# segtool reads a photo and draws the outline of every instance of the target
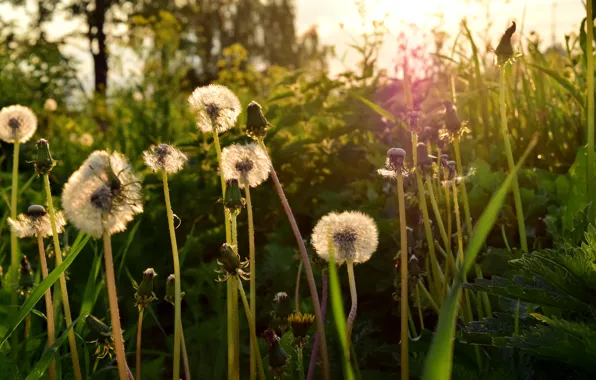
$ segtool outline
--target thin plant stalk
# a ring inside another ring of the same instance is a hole
[[[43,175],[44,185],[48,207],[48,211],[52,232],[55,256],[57,266],[62,263],[62,256],[55,214],[48,173]],[[74,330],[72,329],[68,332],[68,337],[73,367],[73,372],[76,380],[82,380],[82,374],[79,361],[79,357],[77,347]],[[60,274],[59,281],[63,308],[66,325],[69,326],[72,324],[72,318],[67,287],[66,278],[64,274]]]
[[[112,333],[114,341],[118,370],[120,380],[128,379],[128,367],[126,363],[126,359],[122,332],[119,315],[119,311],[117,297],[116,285],[112,252],[111,237],[104,225],[103,241],[104,245],[104,253],[106,276],[106,283],[108,291],[109,305],[112,329]]]
[[[316,335],[311,355],[307,377],[307,380],[312,380],[314,376],[315,368],[318,355],[319,347],[320,342],[319,335]],[[327,317],[326,316],[327,309],[328,289],[328,278],[327,271],[323,269],[322,274],[322,288],[321,303],[321,307],[323,318]]]
[[[400,294],[401,302],[401,379],[409,379],[408,360],[408,341],[407,331],[408,327],[407,316],[409,310],[408,299],[408,244],[407,240],[405,200],[403,185],[403,176],[400,170],[397,174],[398,197],[400,226],[400,236],[401,248],[400,261],[401,296]]]
[[[167,175],[165,169],[162,173],[162,178],[168,223],[172,252],[175,280],[175,318],[174,341],[173,374],[173,380],[179,380],[180,368],[181,331],[181,278],[179,258],[175,232],[174,219],[171,205]]]
[[[16,221],[18,204],[18,174],[19,158],[20,144],[17,140],[13,146],[13,161],[12,174],[11,197],[11,204],[10,217]],[[11,304],[18,307],[18,300],[16,284],[18,284],[18,279],[19,258],[17,237],[14,231],[10,228],[11,256],[11,276],[14,286],[11,292]],[[18,334],[13,334],[12,339],[12,346],[16,348],[18,345]],[[18,349],[14,351],[18,353]]]
[[[185,375],[185,380],[191,380],[190,373],[190,369],[187,352],[185,341],[184,332],[183,327],[181,330],[181,344],[183,363]]]
[[[299,261],[299,266],[297,271],[295,289],[295,295],[294,299],[295,303],[295,311],[298,312],[300,311],[300,305],[299,301],[300,291],[300,282],[302,270],[302,261]]]
[[[142,325],[143,321],[144,307],[142,307],[139,312],[138,318],[137,331],[136,354],[136,380],[141,380],[141,354],[142,332]]]
[[[254,313],[252,313],[252,320],[248,322],[256,326],[256,256],[254,230],[254,222],[250,188],[248,181],[244,180],[244,185],[246,197],[246,203],[248,219],[249,247],[249,265],[250,271],[249,284],[250,306]],[[257,342],[252,342],[253,338],[251,335],[250,352],[250,379],[253,380],[256,378],[256,357],[253,348]]]
[[[460,181],[460,188],[464,210],[466,228],[468,232],[468,235],[471,235],[473,229],[471,220],[471,215],[468,198],[467,190],[465,185],[465,181]],[[461,157],[459,141],[459,137],[455,136],[453,140],[454,146],[456,165],[458,173],[463,173],[463,166]]]
[[[232,276],[231,279],[235,279],[238,285],[238,289],[241,296],[245,311],[247,320],[249,323],[249,327],[250,333],[253,338],[252,340],[254,343],[254,349],[256,356],[256,361],[259,373],[260,379],[265,380],[266,378],[264,370],[262,363],[262,359],[259,348],[258,343],[256,336],[256,329],[254,325],[250,324],[250,322],[252,319],[252,312],[249,305],[242,283],[238,277],[239,276]]]
[[[299,347],[298,345],[298,355],[299,375],[299,379],[301,380],[305,380],[304,364],[303,355],[303,349],[301,344]]]
[[[451,256],[451,246],[441,215],[437,200],[436,199],[433,188],[431,178],[428,174],[426,177],[426,183],[429,196],[433,210],[439,229],[446,251],[447,255]]]
[[[348,275],[350,290],[351,302],[352,302],[350,311],[347,320],[347,340],[349,345],[351,345],[351,335],[356,317],[357,313],[357,304],[358,306],[356,285],[354,271],[354,265],[353,260],[347,260],[346,263]]]
[[[234,349],[233,354],[235,373],[238,379],[240,376],[240,339],[239,328],[238,305],[238,291],[235,282],[239,282],[237,276],[234,276],[230,279],[233,281],[231,289],[231,309],[233,321],[232,325],[233,341],[233,345]],[[232,238],[232,245],[237,249],[238,244],[237,235],[237,215],[234,213],[228,213],[230,218]]]
[[[586,27],[587,41],[586,45],[587,87],[587,140],[588,152],[587,179],[587,192],[590,200],[594,198],[594,166],[596,158],[595,155],[595,123],[594,119],[595,115],[594,96],[594,74],[593,48],[592,44],[593,40],[593,22],[589,21],[593,19],[593,5],[591,1],[587,1],[586,6],[587,18]],[[594,206],[590,210],[591,218],[593,218],[594,212]]]
[[[417,283],[416,288],[416,295],[418,310],[419,315],[419,319],[420,325],[422,330],[424,330],[424,321],[422,311],[421,303],[420,298],[419,286]]]
[[[270,165],[272,179],[276,188],[281,202],[289,221],[298,245],[307,279],[312,300],[315,316],[315,320],[317,328],[317,334],[320,335],[320,342],[323,376],[324,380],[329,380],[329,363],[326,338],[325,335],[324,321],[322,315],[319,298],[313,273],[309,258],[304,241],[298,227],[291,208],[288,202],[272,162]],[[260,141],[261,148],[269,155],[263,141]],[[272,158],[268,157],[270,162]]]
[[[47,330],[48,337],[47,341],[48,349],[55,343],[55,325],[51,292],[51,288],[44,293],[46,308]],[[48,269],[43,238],[40,236],[37,237],[38,248],[40,257],[40,262],[42,275],[42,279],[45,279],[48,275]],[[49,380],[56,380],[56,364],[53,359],[49,367]]]
[[[421,279],[419,279],[418,284],[419,287],[425,297],[430,304],[431,308],[435,311],[438,316],[440,312],[440,309],[430,293],[426,288],[423,283]]]
[[[501,131],[504,141],[506,155],[510,172],[514,170],[515,166],[507,124],[507,120],[505,96],[505,88],[506,84],[505,77],[505,65],[500,68],[499,98],[501,123]],[[527,238],[526,234],[525,223],[523,208],[517,175],[516,175],[513,182],[512,189],[514,197],[521,247],[524,252],[528,252]],[[589,178],[588,183],[592,180]],[[594,122],[592,117],[592,123]]]

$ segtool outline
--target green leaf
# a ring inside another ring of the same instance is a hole
[[[62,344],[67,340],[68,334],[72,328],[76,325],[83,315],[79,315],[79,317],[69,325],[63,333],[54,343],[43,355],[29,374],[25,380],[37,380],[41,378],[45,373],[52,360],[55,358],[58,351]]]
[[[449,380],[452,374],[453,358],[453,343],[455,335],[455,323],[458,311],[458,302],[461,290],[462,280],[475,263],[476,258],[492,228],[518,171],[536,144],[537,140],[535,137],[531,142],[513,171],[508,176],[497,192],[493,196],[480,218],[476,226],[466,249],[463,263],[458,262],[458,274],[454,281],[452,289],[441,310],[435,336],[425,363],[423,378],[427,380]]]
[[[11,326],[6,334],[0,343],[0,348],[25,318],[31,311],[36,304],[44,295],[47,290],[53,285],[72,263],[90,239],[90,236],[82,233],[79,233],[68,255],[63,262],[63,263],[58,266],[40,283],[34,288],[27,299],[20,308],[17,316],[14,321],[12,321]]]
[[[562,86],[577,102],[583,109],[584,103],[582,94],[571,82],[561,75],[560,75],[558,71],[527,62],[526,64],[539,70],[543,72],[549,76]]]
[[[381,116],[395,123],[399,123],[396,117],[389,111],[361,96],[356,94],[351,94],[355,97],[371,108],[374,111]]]

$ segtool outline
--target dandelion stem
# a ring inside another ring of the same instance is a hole
[[[298,348],[298,356],[299,374],[299,378],[300,380],[304,380],[305,378],[304,366],[303,353],[303,349],[301,344]]]
[[[448,237],[447,233],[444,226],[437,201],[435,197],[431,179],[430,175],[426,175],[426,183],[429,194],[429,196],[433,210],[439,229],[447,254],[451,256],[451,248]]]
[[[300,311],[300,305],[299,301],[300,291],[300,283],[302,268],[302,261],[300,261],[299,266],[297,271],[295,289],[295,300],[294,298],[295,304],[295,311],[298,312]]]
[[[510,173],[515,170],[515,164],[513,156],[507,124],[507,120],[505,96],[505,88],[506,84],[505,77],[505,66],[500,67],[500,80],[499,93],[501,124],[501,132],[503,136],[505,149]],[[517,172],[513,181],[512,188],[514,197],[521,247],[524,252],[528,252],[528,248],[527,241],[523,208],[519,186]]]
[[[240,353],[239,322],[238,311],[238,291],[235,284],[233,284],[231,294],[231,308],[233,323],[232,321],[233,344],[234,350],[233,352],[234,366],[236,377],[240,378],[240,361],[239,357]],[[237,215],[234,213],[228,213],[230,218],[232,237],[232,245],[237,252],[238,247],[237,234]],[[235,275],[231,281],[238,281],[238,279],[234,279]]]
[[[227,335],[228,367],[228,380],[235,380],[234,353],[233,325],[232,302],[232,291],[233,293],[232,281],[226,281],[226,290],[227,294],[226,296],[227,318]]]
[[[354,322],[356,318],[357,312],[357,304],[358,306],[357,297],[356,283],[355,281],[353,260],[347,260],[346,263],[347,269],[350,288],[350,293],[352,305],[347,320],[347,340],[349,345],[351,345],[351,335],[353,328]]]
[[[430,293],[423,284],[421,279],[419,279],[418,284],[419,288],[421,289],[423,294],[427,299],[427,300],[430,304],[430,305],[436,313],[438,316],[440,313],[440,309]]]
[[[183,362],[185,375],[185,380],[191,380],[189,363],[185,341],[184,332],[183,328],[181,328],[181,345]]]
[[[470,210],[467,191],[465,181],[460,181],[460,189],[463,203],[465,219],[466,226],[469,236],[471,236],[473,230]],[[455,136],[454,139],[454,146],[457,172],[463,175],[463,166],[461,157],[459,141],[459,137]]]
[[[222,168],[222,160],[221,156],[222,156],[220,143],[217,131],[214,126],[213,132],[214,142],[216,150],[217,157],[218,163],[218,169],[220,177],[222,193],[222,196],[225,195],[226,188],[226,184]],[[229,244],[231,237],[231,230],[230,221],[228,213],[224,210],[224,218],[226,233],[226,240]]]
[[[168,222],[174,267],[175,283],[175,318],[174,341],[173,374],[173,380],[179,380],[180,368],[181,331],[181,279],[179,259],[175,231],[173,214],[170,199],[167,175],[167,171],[162,171],[162,177]]]
[[[323,377],[325,380],[329,380],[329,363],[324,325],[320,304],[315,281],[308,254],[303,240],[292,211],[284,192],[270,157],[269,156],[270,163],[271,175],[279,197],[287,216],[296,239],[300,252],[307,279],[312,300],[317,329],[317,333],[320,337],[321,357],[322,361]],[[268,155],[267,150],[263,142],[264,141],[260,141],[260,145]]]
[[[62,256],[53,202],[48,174],[44,174],[43,177],[44,185],[48,207],[48,211],[52,232],[55,256],[57,266],[62,263]],[[68,336],[74,375],[76,380],[82,380],[82,375],[80,367],[79,358],[74,330],[72,329],[68,332]],[[66,278],[64,273],[59,276],[59,281],[65,320],[68,327],[72,324],[72,318],[67,287]]]
[[[409,379],[408,362],[408,338],[407,334],[408,324],[407,318],[409,306],[408,303],[408,252],[407,231],[404,188],[403,187],[403,176],[400,170],[397,175],[398,202],[399,206],[401,254],[400,252],[400,267],[401,292],[400,296],[401,306],[401,379]]]
[[[51,290],[50,288],[44,293],[46,308],[47,328],[48,332],[47,333],[48,337],[47,344],[49,349],[54,344],[55,338],[55,326]],[[45,279],[48,275],[48,269],[43,238],[39,235],[37,239],[42,275],[42,279]],[[56,364],[53,359],[49,367],[49,380],[56,380]]]
[[[314,342],[311,356],[310,360],[308,373],[307,376],[307,380],[312,380],[315,370],[318,355],[320,340],[319,335],[317,334]],[[323,269],[322,274],[322,288],[321,303],[322,315],[325,319],[327,310],[328,288],[328,278],[327,271]]]
[[[246,203],[248,218],[249,250],[249,260],[250,272],[249,283],[250,307],[253,312],[252,315],[252,319],[248,322],[256,327],[256,257],[254,231],[254,222],[252,205],[249,182],[245,179],[244,184],[246,199]],[[256,378],[256,360],[255,353],[253,348],[257,342],[253,342],[252,334],[250,338],[251,342],[250,347],[251,347],[250,366],[250,379],[253,380]]]
[[[109,305],[112,329],[112,333],[114,340],[118,370],[120,380],[128,379],[128,367],[126,363],[126,359],[122,331],[119,316],[116,285],[112,252],[111,236],[104,224],[103,240],[104,246],[104,253],[106,276],[106,282],[108,291]]]
[[[587,40],[586,47],[587,94],[587,142],[588,152],[587,179],[587,192],[589,199],[594,199],[594,174],[595,152],[595,125],[594,89],[594,71],[593,48],[592,44],[593,40],[593,22],[588,21],[593,19],[593,5],[591,1],[587,1],[586,5],[587,18],[586,27]],[[590,218],[592,219],[596,208],[590,207]]]
[[[136,380],[141,380],[141,350],[142,330],[143,316],[144,310],[143,306],[139,311],[137,329],[136,355]]]
[[[416,284],[416,296],[418,311],[419,315],[419,319],[420,325],[422,330],[424,330],[424,321],[422,311],[421,303],[420,298],[419,286],[420,285]]]
[[[13,229],[10,229],[11,255],[11,277],[12,281],[11,292],[11,303],[16,306],[18,305],[17,288],[18,280],[19,257],[17,237]],[[10,215],[13,220],[16,220],[18,204],[18,173],[19,159],[20,143],[15,140],[13,147],[13,160],[12,175]],[[12,347],[18,347],[18,334],[13,334],[12,341]],[[15,349],[15,354],[19,351]]]
[[[252,339],[252,342],[254,342],[254,349],[256,356],[256,360],[258,368],[259,374],[261,380],[265,380],[266,378],[262,363],[262,360],[256,336],[256,329],[254,325],[249,322],[253,320],[252,314],[253,314],[248,303],[244,289],[241,281],[238,276],[233,276],[230,278],[236,280],[238,285],[238,289],[240,293],[245,310],[247,320],[249,323],[249,328]]]

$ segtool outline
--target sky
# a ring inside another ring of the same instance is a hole
[[[550,43],[553,25],[557,41],[562,43],[565,33],[575,32],[585,13],[583,0],[362,0],[366,9],[366,20],[364,24],[354,0],[296,0],[296,25],[298,33],[302,33],[314,25],[318,27],[321,43],[335,46],[337,56],[330,62],[330,70],[333,74],[349,68],[353,68],[358,59],[358,55],[346,45],[359,40],[360,34],[365,30],[369,30],[373,20],[384,20],[389,29],[379,56],[379,66],[386,68],[393,68],[397,52],[397,35],[413,22],[422,31],[428,31],[438,24],[453,37],[458,33],[460,20],[464,18],[468,20],[471,30],[480,31],[486,30],[488,24],[487,19],[495,23],[487,31],[496,41],[512,20],[517,21],[520,28],[523,20],[524,35],[533,30],[537,31],[545,41]],[[90,89],[92,84],[92,61],[84,41],[66,47],[64,53],[76,57],[79,61],[79,75],[82,82]],[[140,73],[138,66],[134,64],[134,58],[130,52],[123,51],[119,54],[125,56],[117,63],[120,73],[113,72],[115,76],[129,77]],[[79,25],[58,18],[49,25],[48,34],[51,39],[67,34]],[[23,19],[26,15],[25,11],[17,12],[6,4],[0,4],[0,17],[7,19]],[[30,9],[35,9],[30,0]],[[119,80],[114,77],[110,80]],[[340,22],[344,27],[340,28]]]

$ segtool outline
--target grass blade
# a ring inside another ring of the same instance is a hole
[[[453,342],[455,335],[455,325],[458,309],[458,300],[460,295],[462,281],[475,262],[476,258],[495,222],[499,212],[514,181],[520,168],[538,141],[535,135],[519,162],[508,176],[499,189],[494,195],[478,221],[466,250],[463,263],[460,262],[459,270],[450,294],[441,311],[436,331],[424,367],[423,379],[430,380],[449,380],[451,376],[453,360]]]
[[[54,358],[60,347],[68,338],[68,334],[72,328],[76,325],[83,315],[79,315],[79,317],[69,326],[66,329],[63,333],[55,342],[43,355],[29,374],[25,380],[38,380],[43,376],[52,360]]]
[[[36,304],[44,295],[47,290],[53,285],[72,263],[90,239],[89,235],[84,236],[83,232],[79,234],[68,255],[61,265],[57,266],[46,278],[34,288],[27,299],[20,308],[17,317],[12,322],[10,327],[0,343],[0,348],[5,343],[10,336],[16,329],[19,325],[31,311]]]
[[[584,100],[581,94],[570,81],[565,78],[557,71],[534,64],[526,62],[526,64],[548,75],[563,87],[577,102],[582,108],[585,107]]]

